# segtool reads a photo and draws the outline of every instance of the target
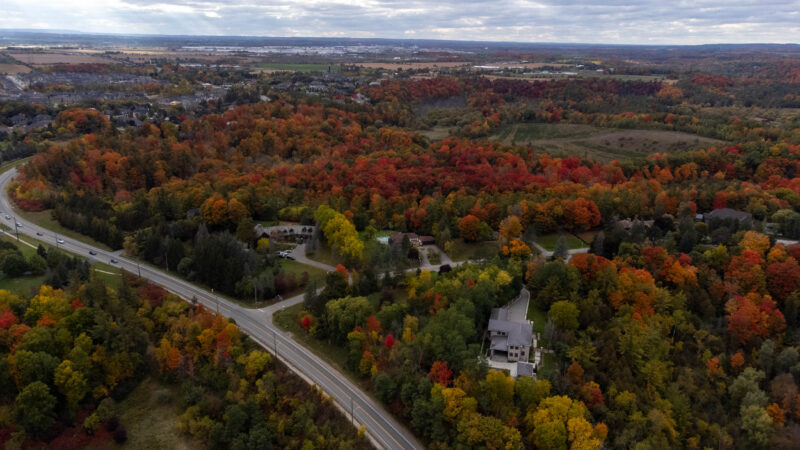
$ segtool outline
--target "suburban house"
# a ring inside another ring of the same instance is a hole
[[[741,222],[752,220],[752,214],[745,212],[729,208],[720,208],[705,214],[698,218],[705,222],[709,222],[715,219],[728,220],[732,219]]]
[[[509,315],[509,308],[494,308],[491,313],[487,331],[490,343],[489,354],[490,359],[506,360],[507,362],[528,361],[532,344],[533,332],[533,325],[530,321]]]
[[[412,246],[418,247],[426,245],[431,245],[435,244],[435,239],[431,236],[418,235],[414,233],[397,233],[389,237],[388,241],[390,245],[402,243],[404,237],[408,237],[409,240]]]
[[[264,226],[261,224],[257,224],[253,227],[257,238],[266,237],[280,241],[305,241],[312,238],[316,227],[312,225],[290,225]]]

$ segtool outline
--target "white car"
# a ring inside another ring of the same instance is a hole
[[[59,244],[63,244],[66,242],[62,239],[57,239],[57,243]]]

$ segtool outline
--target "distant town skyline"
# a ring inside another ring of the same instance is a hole
[[[54,1],[5,0],[0,28],[35,29],[60,29],[99,33],[257,36],[294,37],[298,36],[536,42],[620,44],[795,43],[800,42],[800,1],[732,1],[709,0],[664,2],[651,0],[636,2],[612,0],[589,1],[581,0],[500,0],[491,2],[467,0],[424,1],[420,0],[272,0],[268,1],[236,0],[223,1],[193,0],[66,0]]]

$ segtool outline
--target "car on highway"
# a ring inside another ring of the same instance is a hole
[[[63,244],[66,242],[62,239],[57,239],[57,243],[59,244]]]
[[[22,226],[22,224],[18,222],[15,223],[16,227],[21,228]]]
[[[6,221],[7,220],[11,220],[11,216],[7,214],[5,216]]]
[[[93,250],[91,250],[90,249],[89,254],[95,256],[93,255],[97,255],[97,252]]]
[[[111,264],[117,264],[118,262],[119,261],[113,258],[111,258],[110,261]]]
[[[43,236],[43,233],[40,232],[36,232],[36,235],[39,236]]]

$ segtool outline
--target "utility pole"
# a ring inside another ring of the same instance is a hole
[[[354,425],[354,402],[352,396],[350,396],[351,404],[351,425],[355,426]]]
[[[59,239],[58,235],[56,234],[54,234],[54,235],[56,239],[56,244],[58,250],[60,248]]]
[[[274,344],[274,349],[275,355],[277,358],[277,337],[276,332],[274,329],[272,330],[273,334]]]
[[[214,293],[214,289],[212,287],[211,290],[212,296],[215,302],[216,308],[216,313],[219,314],[219,301],[217,297]]]
[[[138,277],[141,278],[141,274],[140,263],[138,259],[136,260],[138,275]]]

